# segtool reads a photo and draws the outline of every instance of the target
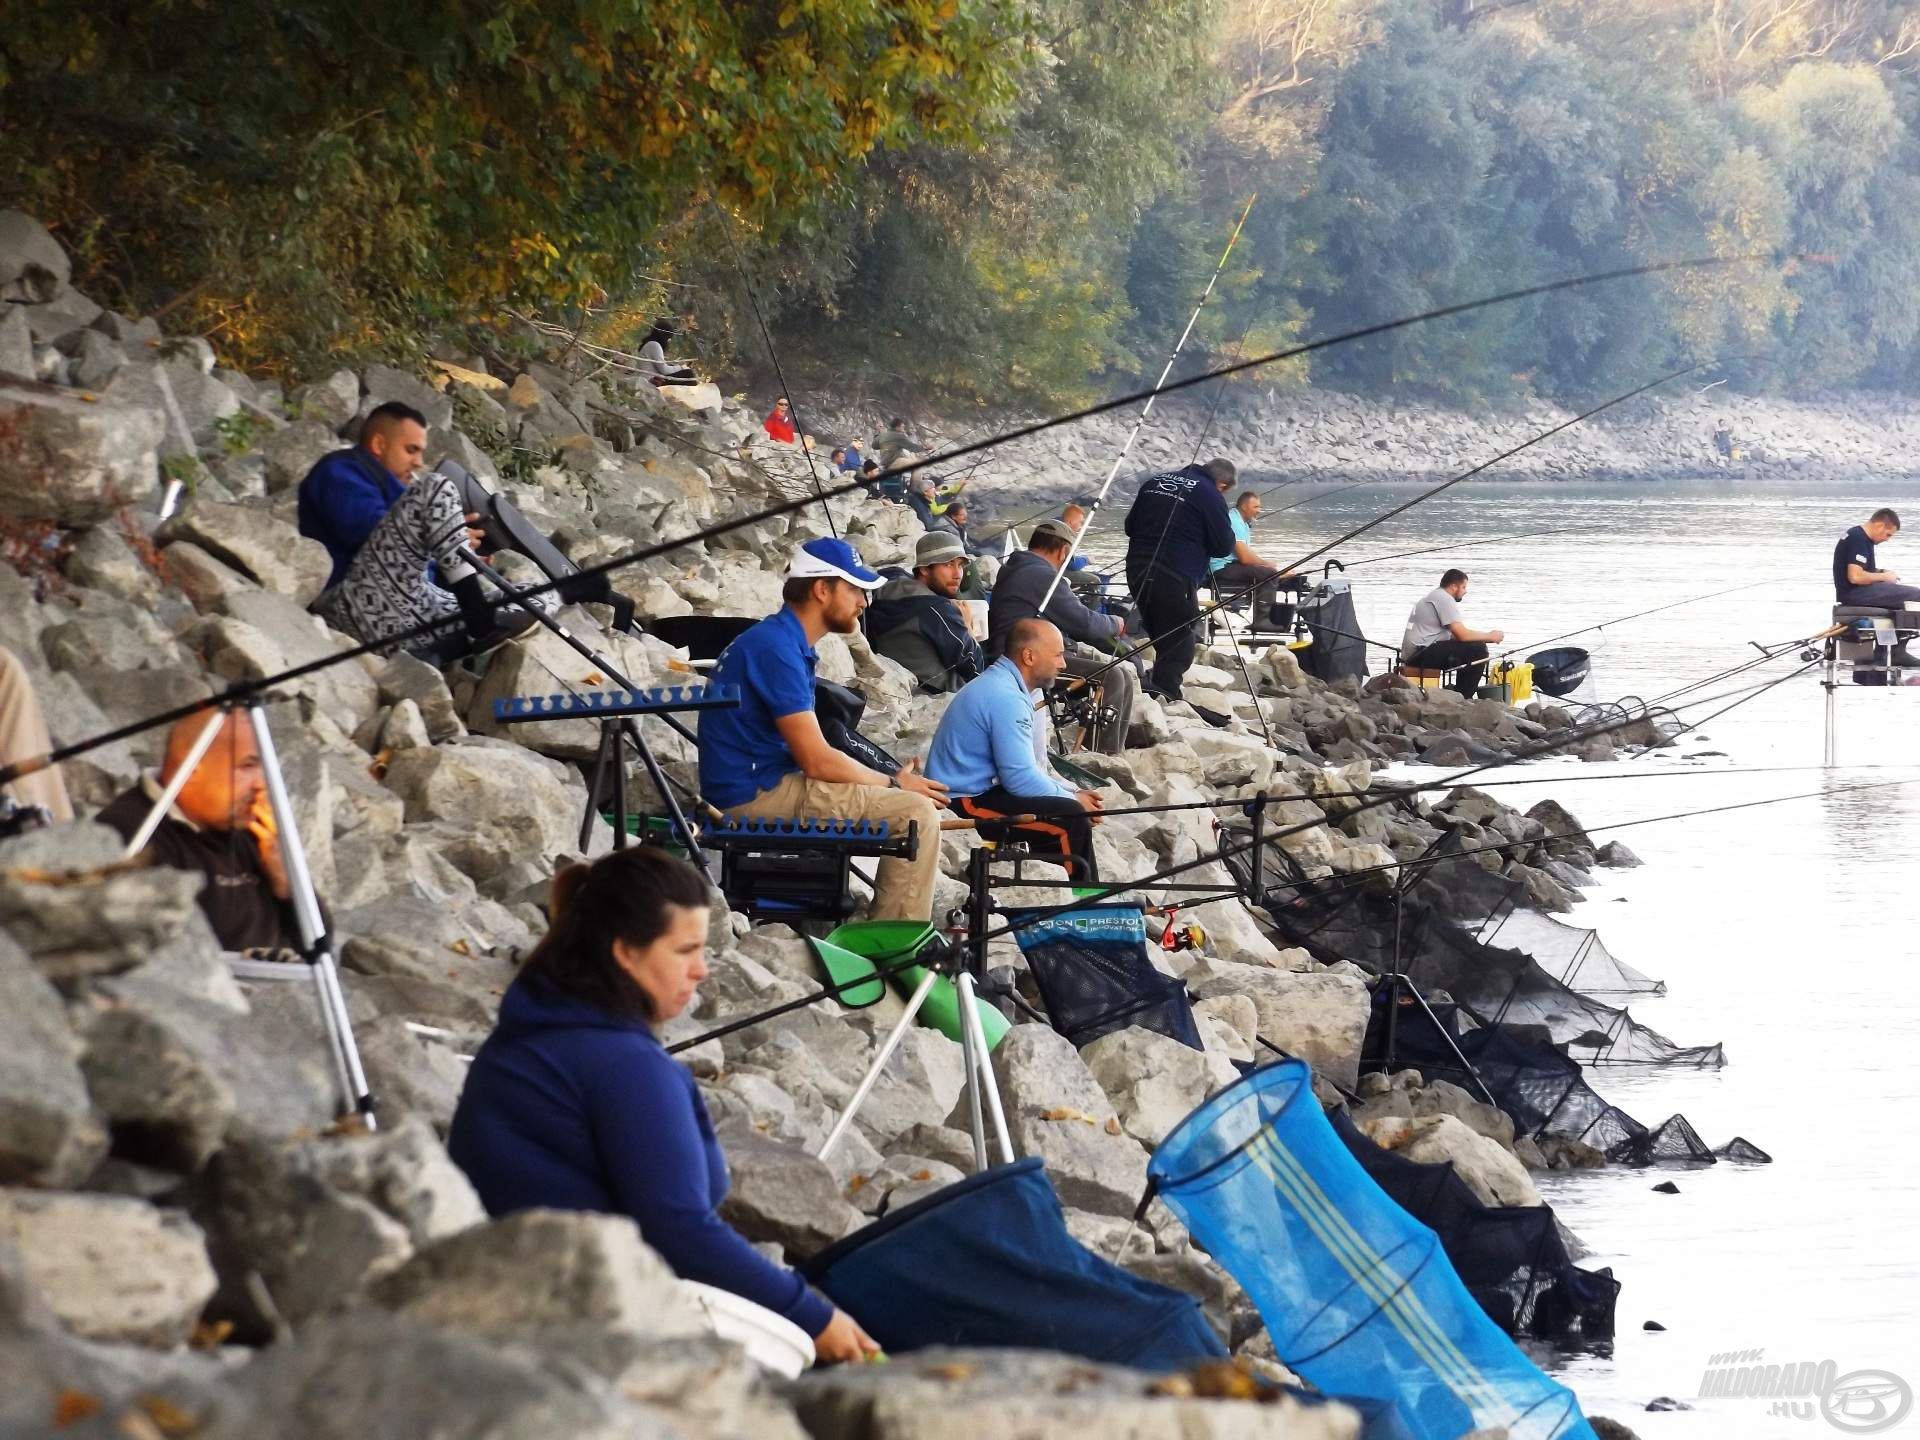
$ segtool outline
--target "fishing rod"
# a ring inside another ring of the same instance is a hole
[[[1362,800],[1390,792],[1397,798],[1413,799],[1436,789],[1484,789],[1529,786],[1554,786],[1617,781],[1826,772],[1832,767],[1808,765],[1680,769],[1590,774],[1555,774],[1500,780],[1480,781],[1465,787],[1449,782],[1400,782],[1385,778],[1367,791],[1339,790],[1286,796],[1268,791],[1245,792],[1212,800],[1104,808],[1097,813],[1101,819],[1145,815],[1158,815],[1222,809],[1243,809],[1260,802],[1318,804],[1324,800]],[[1904,765],[1871,765],[1847,767],[1856,770],[1920,770],[1920,762]]]
[[[1270,513],[1274,515],[1279,515],[1313,502],[1346,493],[1352,490],[1366,486],[1381,483],[1373,478],[1350,483],[1331,490],[1310,495],[1277,508]]]
[[[736,1018],[668,1047],[670,1053],[677,1053],[796,1011],[823,999],[836,998],[848,991],[871,983],[878,978],[888,978],[915,967],[915,955],[902,950],[873,957],[874,972],[852,980],[828,984],[807,994],[747,1016]],[[1096,891],[1055,907],[1030,908],[1026,918],[1010,921],[1003,928],[987,931],[986,939],[1001,938],[1060,915],[1104,903],[1117,895],[1152,886],[1186,872],[1219,862],[1255,846],[1251,840],[1217,848],[1215,852],[1165,867],[1148,876],[1103,886]],[[1688,814],[1679,814],[1540,836],[1526,841],[1505,842],[1499,848],[1516,848],[1544,843],[1549,839],[1574,838],[1599,830],[1621,828],[1673,818],[1689,818]],[[1320,826],[1332,824],[1335,818],[1324,814],[1313,820],[1258,840],[1260,847]],[[1372,797],[1368,803],[1347,814],[1404,798],[1405,792],[1395,792],[1384,797]],[[1460,772],[1447,780],[1431,782],[1434,787],[1451,784],[1466,776],[1491,767],[1484,765]],[[1433,862],[1430,856],[1372,869],[1387,870]],[[1799,797],[1780,797],[1723,808],[1747,808]],[[1253,801],[1273,800],[1282,802],[1304,798],[1263,795],[1253,796]],[[1556,746],[1592,737],[1592,731],[1555,742]],[[1337,878],[1345,882],[1372,871],[1357,870]],[[1896,783],[1920,783],[1920,776],[1909,782],[1872,782],[1877,785]],[[1198,808],[1194,806],[1169,806],[1165,810]],[[1132,812],[1117,810],[1101,813],[1118,815]],[[1275,888],[1299,888],[1295,885],[1283,884]],[[1717,810],[1696,812],[1705,815]]]
[[[831,534],[838,539],[839,533],[817,472],[806,426],[790,393],[783,368],[732,230],[731,221],[715,197],[709,195],[709,201],[718,215],[744,291],[768,352],[782,396],[787,402],[789,416],[796,429],[815,495],[819,501]]]
[[[1764,579],[1664,604],[1604,622],[1600,622],[1535,643],[1531,648],[1544,647],[1594,631],[1600,631],[1635,620],[1684,606],[1702,602],[1766,585],[1785,583],[1795,577],[1788,576]],[[1514,648],[1501,653],[1500,659],[1518,652]]]
[[[1143,889],[1218,860],[1223,863],[1230,857],[1334,823],[1335,818],[1323,813],[1315,819],[1219,849],[1216,854],[1166,866],[1147,876],[1095,886],[1062,905],[1029,912],[1028,917],[988,931],[983,938],[989,941],[1011,935],[1028,926],[1104,903],[1133,890]],[[1492,761],[1479,763],[1430,783],[1430,788],[1450,786],[1485,771],[1541,756],[1640,723],[1642,717],[1633,716],[1590,727],[1576,727],[1567,734]],[[1364,800],[1340,816],[1341,820],[1403,800],[1404,791],[1394,791]],[[1920,783],[1920,776],[1911,781],[1878,781],[1859,788],[1893,784]],[[1749,689],[1762,694],[1780,681]],[[1694,703],[1705,704],[1728,698],[1723,694]],[[1268,797],[1281,801],[1300,797]]]
[[[1281,574],[1298,573],[1303,566],[1378,525],[1455,486],[1592,417],[1684,376],[1725,362],[1715,358],[1674,370],[1607,400],[1553,426],[1394,507],[1312,551],[1281,570]],[[1214,600],[1182,625],[1188,624],[1251,595],[1270,582],[1263,579]],[[1164,635],[1141,640],[1082,678],[1092,679],[1168,637]]]
[[[1507,543],[1515,540],[1572,534],[1597,533],[1602,527],[1589,526],[1546,529],[1478,540],[1463,541],[1451,544],[1364,558],[1346,563],[1348,568],[1387,561],[1480,546]]]
[[[1256,193],[1251,195],[1201,296],[1166,363],[1160,376],[1101,485],[1093,498],[1086,521],[1070,541],[1066,560],[1055,572],[1039,604],[1039,611],[1044,614],[1078,548],[1081,538],[1097,516],[1134,443],[1145,426],[1155,403],[1165,388],[1174,366],[1194,328],[1224,269],[1258,197]]]
[[[1450,318],[1561,291],[1679,271],[1771,262],[1775,256],[1752,253],[1734,256],[1710,256],[1646,263],[1528,286],[1340,332],[1171,381],[1153,390],[1125,394],[1005,431],[969,445],[883,470],[876,480],[907,474],[917,465],[943,463],[1112,412],[1158,394],[1175,393],[1212,380],[1440,319]],[[220,705],[233,703],[350,660],[382,653],[437,632],[447,622],[439,615],[260,679],[233,682],[213,698],[180,705],[38,756],[0,766],[0,783],[8,783],[47,766]],[[817,501],[802,496],[620,554],[576,571],[567,581],[551,580],[525,590],[529,597],[550,593],[577,579],[591,580],[767,520],[798,513]],[[828,489],[817,498],[827,500],[864,490],[867,482],[855,480]]]

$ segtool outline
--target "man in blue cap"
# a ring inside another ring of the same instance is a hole
[[[945,804],[946,788],[922,774],[912,760],[895,777],[867,767],[827,742],[814,711],[815,646],[826,634],[851,634],[883,578],[863,565],[857,552],[844,539],[824,538],[808,541],[794,554],[783,590],[784,608],[740,634],[721,652],[710,683],[740,688],[740,707],[703,712],[698,733],[700,787],[707,802],[733,817],[885,820],[897,835],[917,821],[920,840],[914,860],[890,858],[879,861],[871,918],[925,920],[930,917],[939,852],[938,806]]]

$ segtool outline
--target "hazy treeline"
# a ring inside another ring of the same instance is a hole
[[[904,386],[1044,403],[1157,373],[1249,195],[1260,197],[1192,355],[1213,361],[1515,285],[1668,257],[1760,255],[1760,262],[1616,284],[1344,348],[1260,381],[1453,396],[1584,398],[1678,362],[1729,355],[1734,384],[1794,389],[1915,384],[1920,281],[1920,0],[960,0],[810,0],[513,0],[482,8],[399,0],[372,11],[346,0],[233,0],[211,6],[20,0],[0,41],[0,198],[56,223],[95,286],[136,307],[173,303],[244,359],[304,364],[325,353],[404,348],[428,327],[470,329],[476,344],[513,344],[506,318],[536,310],[615,344],[660,309],[696,319],[685,345],[717,362],[759,350],[741,278],[750,275],[794,364],[884,392]]]

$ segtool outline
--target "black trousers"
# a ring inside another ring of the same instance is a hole
[[[1472,699],[1483,681],[1490,652],[1486,643],[1446,639],[1424,647],[1403,660],[1403,665],[1424,669],[1457,670],[1450,687]]]
[[[1146,634],[1153,641],[1154,657],[1149,676],[1151,690],[1164,699],[1179,700],[1184,677],[1194,661],[1197,645],[1196,623],[1199,613],[1195,583],[1156,568],[1151,570],[1129,563],[1127,570],[1129,585]]]
[[[1098,882],[1098,869],[1093,850],[1091,818],[1077,801],[1059,796],[1019,796],[995,786],[973,797],[956,797],[951,803],[959,815],[977,821],[976,829],[983,838],[998,841],[1013,839],[1027,842],[1036,856],[1062,858],[1073,882],[1087,886]],[[1018,825],[991,822],[1022,813],[1037,816],[1035,821]]]

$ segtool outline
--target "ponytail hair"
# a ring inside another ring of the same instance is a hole
[[[524,963],[523,972],[563,995],[586,1002],[618,1018],[652,1019],[651,1001],[613,955],[615,940],[644,947],[666,932],[676,908],[704,908],[712,903],[708,881],[696,868],[656,847],[642,846],[615,852],[591,864],[573,863],[556,872],[549,895],[549,930]]]

